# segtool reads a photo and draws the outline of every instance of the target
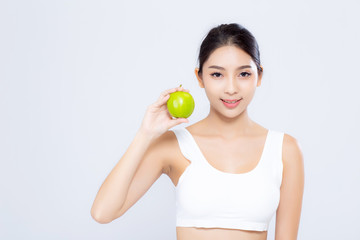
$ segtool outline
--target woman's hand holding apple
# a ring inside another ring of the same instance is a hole
[[[173,119],[168,110],[167,105],[167,101],[169,98],[171,93],[178,91],[190,92],[182,87],[178,87],[176,88],[168,89],[161,93],[157,101],[150,105],[148,107],[141,125],[140,130],[145,134],[152,139],[154,139],[160,136],[168,130],[173,127],[179,124],[189,122],[189,120],[185,118],[177,118]]]

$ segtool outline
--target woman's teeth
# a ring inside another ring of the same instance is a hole
[[[223,100],[221,100],[227,103],[234,103],[240,100],[229,101]]]

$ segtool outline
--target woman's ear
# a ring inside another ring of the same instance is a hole
[[[261,72],[262,73],[258,74],[257,86],[260,86],[261,84],[261,82],[263,74],[263,68],[264,67],[260,66],[261,68]]]
[[[195,68],[195,74],[198,81],[200,87],[203,88],[204,88],[204,84],[202,79],[201,74],[199,76],[199,68]]]

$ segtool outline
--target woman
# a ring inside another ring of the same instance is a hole
[[[200,87],[204,89],[210,103],[210,111],[207,117],[187,128],[169,129],[189,120],[183,118],[173,119],[167,111],[166,103],[171,93],[177,91],[190,91],[180,87],[167,90],[162,93],[156,102],[148,107],[142,123],[134,139],[123,156],[103,183],[95,199],[91,212],[93,218],[100,223],[108,223],[121,216],[141,197],[162,174],[167,174],[176,187],[176,197],[177,215],[176,230],[178,240],[198,239],[259,240],[266,240],[269,221],[276,212],[275,240],[292,240],[297,239],[301,210],[304,182],[303,156],[297,140],[290,135],[264,127],[249,118],[247,108],[255,93],[256,87],[260,86],[263,70],[260,64],[258,45],[252,34],[239,24],[223,24],[210,30],[201,45],[199,56],[199,67],[194,70]]]

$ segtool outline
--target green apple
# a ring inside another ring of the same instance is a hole
[[[187,118],[192,114],[195,107],[195,103],[193,98],[191,94],[187,92],[180,91],[176,91],[176,92],[171,93],[169,98],[167,102],[167,107],[169,112],[173,117],[178,118]]]

